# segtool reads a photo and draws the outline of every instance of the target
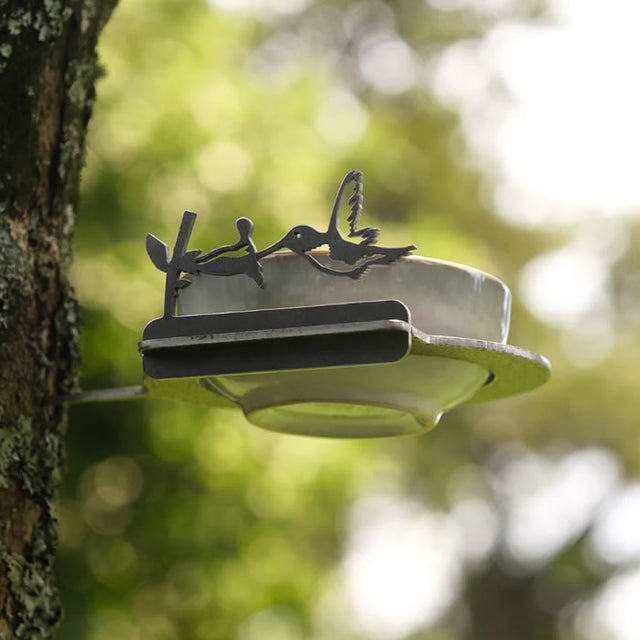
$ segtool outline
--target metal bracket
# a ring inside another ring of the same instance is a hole
[[[382,301],[362,302],[161,318],[151,321],[145,329],[139,347],[143,355],[144,375],[156,379],[195,377],[216,375],[371,364],[398,361],[409,352],[411,345],[411,327],[409,309],[400,301]]]
[[[59,396],[51,399],[51,404],[81,404],[95,402],[105,402],[126,400],[147,397],[148,390],[142,385],[96,390],[84,391],[64,396]]]

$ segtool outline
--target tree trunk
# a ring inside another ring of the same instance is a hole
[[[50,639],[61,612],[54,572],[56,529],[53,502],[63,463],[63,409],[50,401],[53,396],[73,390],[79,326],[77,306],[68,279],[75,211],[88,122],[91,111],[98,68],[95,50],[97,39],[117,0],[0,0],[0,285],[0,639]]]

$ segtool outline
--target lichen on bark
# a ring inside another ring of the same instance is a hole
[[[96,41],[117,0],[29,0],[19,3],[0,1],[0,147],[0,639],[51,639],[61,611],[54,571],[56,532],[53,502],[64,462],[64,410],[50,400],[73,389],[78,356],[79,312],[68,277],[75,210],[87,128],[94,98],[94,83],[98,73]]]

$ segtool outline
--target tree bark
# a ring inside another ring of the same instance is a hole
[[[0,0],[0,447],[0,639],[50,639],[61,613],[54,572],[56,529],[53,501],[64,459],[63,433],[64,409],[51,402],[51,397],[71,391],[75,384],[74,369],[78,359],[77,340],[79,329],[78,308],[68,279],[74,221],[87,127],[94,99],[94,84],[99,72],[95,50],[98,36],[118,0]]]

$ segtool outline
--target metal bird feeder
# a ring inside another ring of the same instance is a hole
[[[251,423],[274,431],[330,437],[375,437],[416,433],[433,428],[443,413],[462,403],[497,399],[536,388],[550,377],[550,363],[542,356],[507,343],[512,295],[499,279],[470,267],[411,255],[416,246],[388,247],[378,245],[378,228],[358,226],[362,208],[362,173],[351,170],[340,184],[326,232],[307,225],[295,226],[276,242],[259,251],[252,238],[253,224],[248,218],[237,219],[238,241],[206,252],[186,249],[197,214],[185,210],[172,254],[164,243],[149,233],[146,247],[153,264],[166,274],[163,316],[146,325],[139,345],[143,364],[143,387],[76,394],[70,401],[100,400],[140,394],[203,403],[222,408],[240,408]],[[348,210],[349,240],[342,236],[337,225],[342,203],[349,189]]]

